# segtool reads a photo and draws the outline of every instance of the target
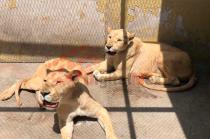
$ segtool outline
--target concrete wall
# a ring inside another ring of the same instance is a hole
[[[82,51],[87,51],[87,53],[78,56],[89,55],[88,52],[90,48],[92,54],[93,47],[100,51],[98,57],[103,57],[102,46],[103,46],[106,33],[106,27],[110,26],[114,28],[119,28],[121,23],[125,22],[126,26],[129,31],[134,32],[145,41],[152,41],[154,42],[161,41],[170,43],[182,48],[189,52],[194,58],[207,59],[210,57],[207,52],[210,50],[210,8],[208,8],[210,4],[210,0],[140,0],[133,0],[121,1],[126,3],[126,6],[123,6],[120,0],[29,0],[0,0],[0,38],[1,42],[0,49],[0,61],[22,61],[29,62],[42,61],[52,57],[65,56],[73,57]],[[121,20],[123,15],[122,9],[125,11],[125,20]],[[79,51],[71,50],[75,47],[80,47]]]
[[[154,42],[158,41],[167,42],[183,49],[187,51],[195,59],[200,59],[206,60],[210,58],[209,51],[210,53],[210,10],[209,6],[210,4],[210,0],[149,0],[128,0],[128,15],[127,20],[128,26],[128,30],[135,32],[145,41],[154,41]]]

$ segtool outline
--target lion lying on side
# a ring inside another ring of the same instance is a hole
[[[90,68],[88,72],[90,73],[94,69],[93,75],[96,79],[100,81],[107,80],[115,80],[119,79],[126,78],[131,74],[138,77],[143,78],[147,78],[153,84],[148,84],[141,79],[140,82],[144,87],[151,89],[163,91],[179,91],[187,89],[193,86],[195,82],[195,77],[192,68],[191,61],[187,53],[179,49],[166,44],[160,43],[144,43],[132,33],[126,32],[122,29],[116,30],[112,30],[108,27],[108,35],[105,47],[106,59],[101,63]],[[174,86],[169,88],[165,87],[160,87],[160,85],[171,85]],[[182,81],[189,81],[185,85],[180,85]],[[156,83],[158,85],[152,85]]]
[[[16,83],[9,88],[0,93],[0,100],[6,100],[13,96],[15,93],[16,101],[17,99],[17,103],[20,107],[21,103],[20,101],[19,94],[21,89],[33,90],[36,91],[36,92],[41,90],[43,85],[43,81],[47,74],[49,70],[53,70],[53,71],[61,69],[66,69],[67,71],[71,71],[76,69],[82,71],[80,65],[69,60],[64,58],[57,58],[47,61],[39,66],[35,72],[30,78],[24,79]],[[52,80],[55,77],[51,76]],[[84,72],[83,74],[85,74]]]
[[[0,99],[3,100],[9,99],[15,92],[17,103],[20,107],[21,103],[19,93],[20,89],[24,89],[33,90],[36,92],[36,97],[40,106],[46,109],[57,109],[59,120],[59,124],[61,132],[62,139],[68,139],[72,137],[73,125],[73,118],[77,116],[87,116],[97,118],[99,123],[105,131],[106,139],[117,139],[112,126],[111,120],[108,113],[106,109],[93,99],[90,95],[87,88],[87,76],[79,64],[70,61],[66,59],[56,58],[58,59],[53,59],[48,61],[41,65],[39,67],[35,73],[31,78],[22,80],[15,84],[11,87],[0,93]]]

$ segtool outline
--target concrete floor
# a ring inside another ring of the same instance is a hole
[[[128,82],[127,87],[122,85],[122,81],[115,81],[99,83],[94,80],[93,79],[89,87],[90,91],[94,98],[102,104],[109,110],[113,123],[115,129],[119,139],[169,139],[210,139],[210,133],[210,73],[207,72],[210,70],[207,66],[197,66],[198,71],[199,81],[195,87],[189,91],[178,93],[166,93],[148,90],[137,85],[137,84]],[[23,92],[21,96],[23,103],[22,109],[17,108],[14,97],[8,101],[0,102],[0,138],[11,139],[17,138],[20,139],[55,139],[60,137],[56,120],[55,112],[40,110],[35,100],[35,96],[33,93]],[[0,63],[0,91],[10,86],[17,80],[30,76],[35,70],[39,64],[19,63]],[[87,120],[81,120],[75,124],[74,137],[76,139],[100,139],[104,138],[104,133],[97,122],[91,119]]]

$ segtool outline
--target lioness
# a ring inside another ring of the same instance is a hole
[[[75,116],[82,115],[98,118],[99,123],[104,129],[106,133],[106,139],[115,139],[117,138],[114,132],[112,125],[111,120],[106,109],[104,108],[92,98],[89,94],[87,87],[87,75],[79,64],[63,58],[57,58],[45,62],[45,63],[40,65],[34,74],[30,78],[21,80],[13,85],[9,88],[0,93],[0,100],[6,100],[12,97],[14,93],[19,106],[22,104],[20,100],[20,90],[23,89],[32,90],[36,92],[37,99],[40,106],[49,109],[53,109],[57,108],[57,112],[59,117],[59,121],[61,133],[63,139],[71,138],[72,134],[73,127],[73,123],[72,121]]]
[[[33,90],[37,92],[38,90],[39,92],[41,88],[42,89],[43,80],[46,76],[49,70],[55,70],[59,71],[60,69],[64,69],[68,71],[71,71],[76,69],[82,71],[80,65],[67,59],[63,58],[56,58],[47,61],[39,66],[35,72],[32,76],[26,79],[21,80],[14,84],[9,88],[0,93],[0,100],[6,100],[10,98],[15,94],[16,99],[19,106],[21,105],[21,100],[20,102],[19,94],[21,89]],[[51,80],[53,80],[53,79],[58,77],[54,76],[56,77],[51,76]],[[84,72],[83,74],[85,74]]]
[[[37,92],[37,98],[40,106],[44,107],[48,109],[53,109],[57,108],[57,112],[59,120],[59,124],[61,132],[62,139],[68,139],[72,138],[73,126],[73,119],[77,116],[86,116],[90,117],[97,118],[101,126],[105,131],[106,139],[117,139],[112,126],[111,120],[107,111],[104,107],[103,107],[90,96],[87,86],[87,77],[79,70],[74,70],[68,73],[59,71],[53,72],[53,71],[48,74],[44,80],[45,83],[43,84],[42,88],[38,94]],[[56,80],[55,77],[59,77]]]
[[[141,78],[148,78],[151,84],[144,82],[144,80],[140,80],[140,83],[145,87],[151,89],[163,91],[179,91],[187,89],[193,86],[195,81],[195,77],[192,68],[191,61],[187,53],[179,49],[163,43],[144,43],[132,33],[127,32],[123,29],[113,30],[110,28],[108,28],[108,35],[105,47],[105,51],[106,55],[105,61],[93,67],[96,68],[93,73],[94,77],[99,81],[106,80],[115,80],[123,78],[127,78],[130,74],[135,75]],[[185,85],[180,85],[182,81],[189,81]],[[173,85],[173,87],[164,87],[159,85]],[[151,85],[153,84],[159,84],[157,85]]]

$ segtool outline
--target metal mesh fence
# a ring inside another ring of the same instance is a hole
[[[191,53],[191,55],[204,58],[208,58],[208,55],[205,49],[210,49],[209,44],[210,29],[209,27],[210,21],[208,17],[210,0],[206,0],[204,4],[198,1],[179,0],[175,2],[168,2],[164,0],[86,0],[29,0],[0,0],[0,62],[42,62],[50,58],[62,56],[67,56],[73,59],[81,57],[87,62],[94,61],[93,59],[103,58],[103,52],[102,54],[106,33],[106,28],[109,26],[113,28],[126,28],[128,31],[133,32],[144,41],[149,41],[156,42],[160,40],[174,44],[181,44],[180,46],[186,45],[185,49]],[[79,55],[77,54],[85,50],[85,54]],[[94,56],[92,51],[99,51]],[[197,46],[204,46],[197,49]],[[205,55],[200,55],[201,53],[205,53]],[[78,51],[78,47],[82,47]],[[196,49],[196,53],[192,50]],[[91,56],[93,60],[89,60]]]
[[[75,0],[71,1],[67,0],[42,0],[38,1],[34,0],[30,1],[24,0],[16,1],[18,0],[7,1],[7,0],[0,1],[1,6],[0,9],[1,14],[0,15],[0,50],[1,52],[0,57],[0,61],[5,62],[41,62],[45,60],[53,57],[66,56],[73,58],[78,57],[83,57],[77,55],[83,51],[91,52],[92,48],[99,51],[97,48],[103,45],[104,43],[105,30],[104,13],[98,11],[97,1],[93,1]],[[97,57],[103,57],[103,54],[99,52]],[[87,54],[83,54],[84,57]]]

